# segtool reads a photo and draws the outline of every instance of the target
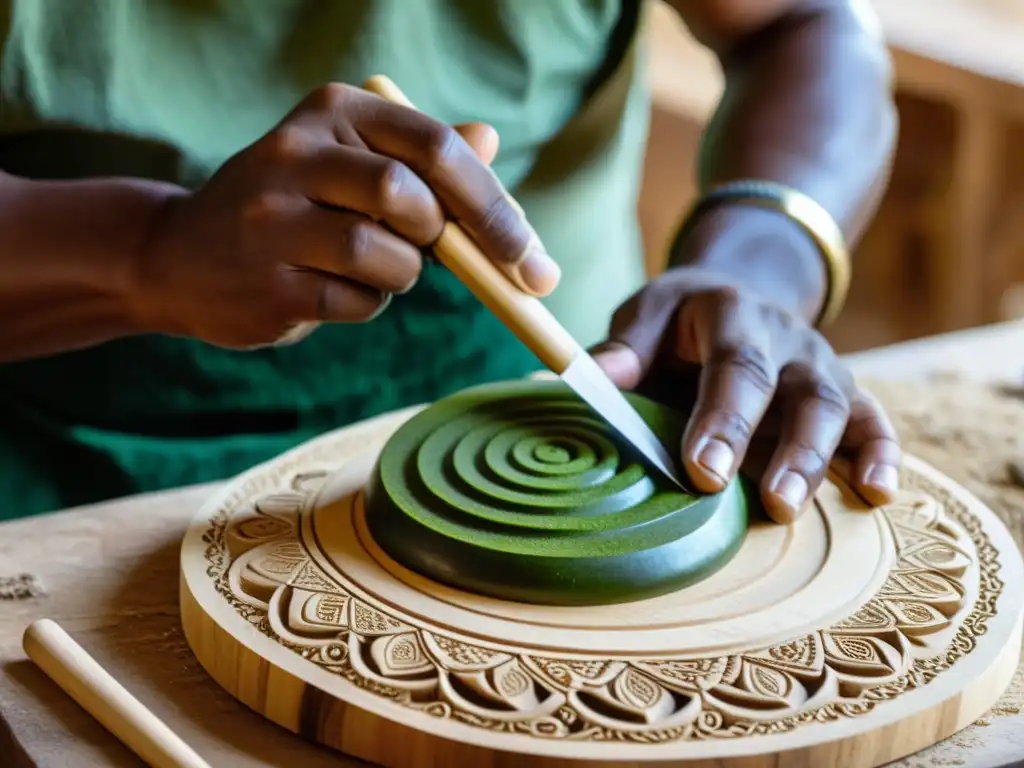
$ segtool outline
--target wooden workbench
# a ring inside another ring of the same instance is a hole
[[[29,578],[8,584],[6,599],[0,599],[0,764],[6,768],[25,766],[137,766],[138,761],[26,660],[20,644],[23,630],[32,621],[45,615],[56,619],[125,685],[213,765],[280,767],[350,766],[359,764],[311,745],[265,721],[238,704],[205,675],[192,656],[181,633],[178,612],[178,549],[186,526],[211,489],[209,485],[133,498],[0,525],[0,580],[24,574]],[[855,371],[879,379],[914,377],[954,368],[985,378],[1016,379],[1024,372],[1024,323],[990,328],[862,354],[850,359]],[[948,741],[898,764],[903,768],[931,768],[961,764],[973,768],[1005,768],[1024,756],[1024,716],[1004,701],[997,713]],[[1024,425],[1024,404],[1015,406]],[[1020,538],[1024,524],[1010,526]]]

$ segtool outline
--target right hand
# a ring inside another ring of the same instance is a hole
[[[497,150],[497,134],[491,126],[475,123],[454,128],[353,86],[327,85],[308,96],[269,133],[225,163],[201,190],[169,200],[141,256],[139,304],[148,328],[232,348],[251,348],[297,338],[296,330],[323,322],[363,322],[380,314],[393,294],[410,290],[422,271],[421,249],[434,244],[447,218],[461,223],[485,252],[525,291],[540,296],[550,293],[558,282],[559,269],[489,167]]]

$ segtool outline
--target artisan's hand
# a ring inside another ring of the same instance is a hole
[[[854,486],[870,504],[890,502],[896,490],[900,452],[894,430],[878,404],[857,388],[825,339],[802,320],[752,291],[738,286],[734,276],[694,266],[672,268],[625,303],[614,316],[609,340],[595,350],[595,358],[620,387],[638,390],[664,402],[694,407],[683,441],[682,457],[690,479],[702,492],[720,491],[741,465],[761,479],[761,494],[768,513],[780,523],[793,521],[824,478],[829,462],[838,450],[852,458]]]
[[[454,128],[354,87],[332,84],[311,94],[268,134],[227,162],[200,191],[172,199],[144,250],[139,270],[140,296],[138,304],[153,330],[199,338],[224,347],[247,347],[275,343],[299,325],[321,322],[358,322],[373,318],[386,307],[391,294],[406,292],[414,285],[422,269],[421,249],[436,241],[447,218],[459,221],[522,288],[536,295],[547,295],[558,282],[558,269],[488,166],[497,151],[497,134],[489,125],[473,124]]]

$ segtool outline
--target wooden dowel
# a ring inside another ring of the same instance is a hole
[[[41,619],[30,625],[23,636],[23,646],[28,656],[59,686],[92,716],[153,768],[210,768],[206,762],[124,688],[55,622],[49,619]]]

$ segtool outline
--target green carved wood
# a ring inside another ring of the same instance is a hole
[[[477,386],[436,402],[403,425],[384,447],[366,490],[367,525],[372,536],[388,555],[409,569],[456,588],[503,599],[541,604],[588,605],[631,601],[664,594],[700,580],[726,564],[741,546],[748,526],[748,489],[738,480],[716,495],[694,496],[680,490],[645,466],[609,426],[560,381],[526,381]],[[649,400],[630,394],[629,399],[667,447],[678,447],[685,424],[684,415]]]

